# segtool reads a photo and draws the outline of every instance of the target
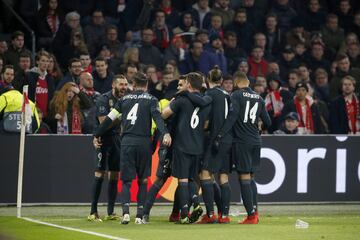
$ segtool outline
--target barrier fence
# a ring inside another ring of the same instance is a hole
[[[356,202],[360,201],[360,136],[263,136],[263,146],[261,150],[261,167],[257,173],[256,180],[258,184],[259,201],[264,202],[336,202],[343,201]],[[26,140],[24,171],[23,198],[23,203],[89,203],[91,198],[91,188],[95,163],[92,144],[92,137],[84,135],[74,136],[45,135],[47,136],[29,135]],[[19,136],[2,136],[0,138],[0,172],[0,203],[16,203]],[[176,187],[176,179],[170,178],[159,194],[160,201],[172,200],[173,194]],[[239,184],[235,173],[233,173],[230,179],[232,194],[231,202],[240,202]],[[155,153],[153,157],[152,169],[153,175],[156,170],[158,159]],[[132,196],[134,201],[137,189],[133,183]],[[106,201],[106,191],[103,189],[101,201]],[[119,183],[119,192],[121,189],[121,183]]]

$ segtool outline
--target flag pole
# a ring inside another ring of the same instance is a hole
[[[28,85],[23,86],[23,104],[21,118],[21,129],[20,136],[19,157],[19,161],[18,176],[17,197],[17,218],[21,218],[22,197],[23,179],[23,173],[24,159],[25,139],[25,131],[26,125],[25,116],[25,112],[27,108],[25,106],[25,96],[27,96],[28,92]]]

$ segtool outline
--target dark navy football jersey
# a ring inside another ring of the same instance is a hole
[[[150,138],[151,132],[152,118],[155,122],[157,127],[161,134],[167,133],[164,123],[160,113],[159,108],[158,100],[150,94],[146,92],[140,91],[135,91],[120,99],[115,106],[116,111],[121,112],[122,139],[122,144],[130,144],[134,143],[139,144],[134,138],[138,137],[143,138]]]
[[[264,126],[267,127],[271,125],[271,121],[269,116],[265,108],[265,104],[263,99],[254,91],[247,87],[236,91],[231,95],[232,108],[229,114],[229,116],[224,126],[221,131],[220,135],[225,133],[232,128],[233,136],[234,137],[233,141],[245,143],[253,145],[261,145],[261,140],[260,135],[258,127],[259,117],[263,122]]]
[[[199,155],[203,153],[204,141],[204,130],[205,122],[207,121],[210,110],[210,105],[204,106],[206,107],[201,107],[193,103],[188,97],[183,96],[179,96],[170,103],[170,108],[176,115],[175,132],[173,142],[173,146],[177,148],[183,152],[188,154]],[[201,97],[202,97],[200,93],[191,93]]]
[[[105,116],[113,109],[115,105],[118,100],[119,99],[114,96],[113,97],[112,90],[101,95],[96,102],[96,112],[95,114],[96,118],[94,130],[96,133],[96,130],[100,123],[98,119],[98,117]],[[118,120],[116,123],[112,124],[111,128],[104,134],[104,136],[111,135],[119,134],[120,132],[120,123]]]
[[[211,110],[209,116],[209,127],[210,139],[214,139],[218,134],[226,119],[228,115],[230,107],[230,96],[227,92],[222,89],[218,87],[213,88],[206,91],[206,95],[211,97],[212,101],[211,106]],[[232,138],[230,134],[226,134],[222,139],[223,142],[230,142],[231,144]]]

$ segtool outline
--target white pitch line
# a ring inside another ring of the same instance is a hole
[[[79,232],[91,235],[93,235],[109,239],[116,240],[127,240],[129,239],[121,238],[109,235],[84,230],[70,227],[67,227],[59,225],[41,221],[25,217],[21,217],[21,219],[23,219],[27,221],[44,225],[48,226],[62,229],[72,231]]]

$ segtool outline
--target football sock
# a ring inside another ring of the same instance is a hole
[[[114,210],[114,205],[116,200],[117,194],[117,180],[109,180],[108,187],[108,202],[107,211],[108,215],[109,215],[113,214]]]
[[[137,196],[137,215],[135,216],[142,218],[143,214],[143,210],[144,204],[146,200],[147,190],[147,182],[142,182],[139,184],[139,188]]]
[[[177,187],[174,195],[174,200],[173,205],[172,214],[176,214],[180,212],[179,194],[179,187]]]
[[[181,212],[181,218],[184,218],[188,216],[188,212],[189,204],[188,202],[189,198],[189,190],[188,183],[186,182],[180,182],[178,186],[179,194],[179,201]]]
[[[214,198],[213,179],[207,179],[205,180],[201,180],[201,186],[202,190],[203,200],[204,201],[208,217],[214,213],[214,204],[213,206]]]
[[[221,200],[222,204],[221,208],[222,216],[228,216],[229,214],[229,208],[230,202],[231,190],[229,182],[227,182],[220,185],[221,193]]]
[[[198,192],[198,188],[196,182],[192,181],[189,181],[188,185],[189,187],[189,194],[190,198],[189,207],[189,209],[192,204],[194,208],[195,208],[200,205],[200,202]]]
[[[155,201],[157,195],[162,186],[158,186],[159,183],[157,182],[155,182],[151,187],[148,193],[146,198],[146,202],[144,208],[144,213],[145,215],[149,215],[150,213],[150,211]]]
[[[253,203],[255,211],[258,209],[257,194],[257,186],[255,181],[254,178],[251,178],[251,185],[253,197]]]
[[[221,206],[222,206],[221,199],[221,191],[219,186],[217,182],[215,181],[213,181],[213,186],[214,196],[214,200],[216,204],[218,211],[219,212],[221,212],[222,211]]]
[[[97,212],[97,207],[98,201],[101,191],[102,184],[103,180],[103,178],[95,177],[93,184],[92,195],[91,212],[90,214]]]
[[[254,212],[252,196],[251,182],[250,178],[249,180],[240,180],[241,192],[241,194],[244,206],[247,212],[248,216],[252,215]]]
[[[127,182],[123,182],[122,195],[123,204],[122,205],[123,215],[125,214],[129,214],[130,196],[131,181],[125,181]]]

